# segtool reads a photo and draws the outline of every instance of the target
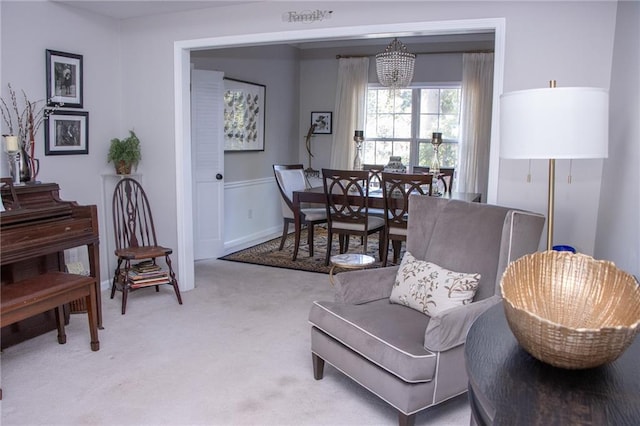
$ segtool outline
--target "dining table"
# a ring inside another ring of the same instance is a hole
[[[294,212],[295,222],[295,240],[292,260],[296,261],[300,242],[300,238],[302,223],[300,209],[302,203],[310,203],[326,205],[326,196],[324,192],[324,187],[315,187],[307,188],[303,190],[293,191],[292,198],[292,204]],[[482,197],[480,193],[453,192],[436,195],[439,197],[460,200],[470,202],[482,202]],[[385,205],[382,189],[376,189],[368,191],[368,208],[377,209],[384,209]]]

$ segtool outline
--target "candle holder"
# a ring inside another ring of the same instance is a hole
[[[355,156],[353,166],[353,170],[362,170],[362,157],[361,159],[362,144],[364,140],[364,135],[362,130],[355,130],[354,138],[353,139],[355,143]]]
[[[435,174],[440,172],[439,146],[442,144],[442,133],[438,132],[432,133],[432,138],[431,142],[433,146],[434,150],[434,155],[431,167],[431,171]]]
[[[21,152],[17,136],[9,135],[4,136],[5,142],[5,150],[7,154],[9,162],[9,167],[11,175],[14,185],[17,185],[21,183],[20,175],[21,157]]]
[[[434,150],[434,155],[431,167],[429,172],[433,175],[432,184],[432,195],[442,195],[438,184],[440,180],[440,166],[439,151],[439,147],[442,143],[442,133],[438,132],[433,132],[431,142],[433,146]]]

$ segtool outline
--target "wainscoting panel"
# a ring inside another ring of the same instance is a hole
[[[224,252],[228,254],[268,240],[279,235],[282,230],[282,219],[280,199],[280,194],[274,177],[245,181],[226,183],[224,189]]]

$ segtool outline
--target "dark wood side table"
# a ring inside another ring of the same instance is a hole
[[[479,425],[607,425],[640,425],[640,337],[636,338],[630,347],[614,362],[600,367],[584,370],[570,370],[560,369],[541,362],[531,356],[519,346],[507,323],[502,303],[491,308],[477,319],[469,331],[465,346],[466,365],[469,378],[469,396],[473,420]]]

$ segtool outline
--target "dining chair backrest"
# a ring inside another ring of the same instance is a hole
[[[414,194],[431,195],[432,181],[433,177],[431,174],[415,173],[411,174],[393,173],[382,173],[382,181],[383,195],[385,202],[385,217],[387,221],[387,228],[388,232],[393,233],[393,229],[397,228],[406,229],[407,225],[407,218],[409,206],[409,195]]]
[[[424,174],[425,173],[429,173],[430,171],[430,167],[418,166],[413,166],[412,169],[412,173],[416,174],[420,173]]]
[[[452,193],[453,184],[454,180],[455,168],[440,168],[440,174],[439,178],[444,184],[444,193]]]
[[[273,167],[275,177],[281,196],[281,201],[282,213],[284,217],[290,218],[294,217],[292,200],[294,191],[302,190],[308,187],[302,164],[298,164],[284,165],[274,164]]]
[[[400,257],[401,247],[402,241],[406,241],[407,235],[409,203],[409,198],[411,194],[432,195],[432,185],[433,175],[426,173],[415,173],[411,174],[399,173],[382,173],[382,183],[384,202],[385,232],[385,241],[382,260],[383,266],[387,265],[388,250],[390,243],[393,247],[393,260],[396,265]]]
[[[369,171],[369,183],[370,187],[375,188],[380,188],[382,179],[381,175],[386,165],[368,164],[363,164],[363,170]]]
[[[124,178],[119,181],[114,190],[112,201],[112,208],[113,226],[115,237],[115,245],[116,249],[122,249],[130,247],[141,247],[158,246],[155,228],[150,204],[143,188],[139,182],[131,178]]]
[[[330,225],[336,222],[343,224],[347,223],[351,225],[356,229],[366,229],[368,214],[369,172],[364,170],[346,170],[322,169],[324,191],[327,199],[327,215]]]

